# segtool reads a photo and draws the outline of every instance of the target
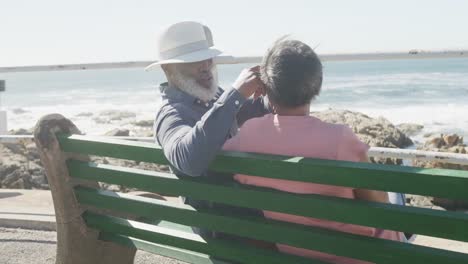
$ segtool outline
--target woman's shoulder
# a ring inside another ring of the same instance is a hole
[[[243,151],[246,145],[250,145],[245,142],[255,142],[258,138],[263,136],[269,130],[265,128],[268,123],[268,115],[260,117],[252,118],[248,120],[241,126],[237,132],[237,134],[226,142],[223,147],[224,150],[237,151]]]
[[[273,116],[272,114],[269,114],[259,117],[252,118],[246,121],[245,122],[240,128],[240,130],[247,129],[251,129],[257,127],[262,126],[267,123],[271,123],[272,119],[273,121]]]

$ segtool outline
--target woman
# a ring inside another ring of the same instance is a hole
[[[299,41],[280,39],[267,52],[260,67],[261,78],[265,85],[266,91],[273,113],[262,117],[249,120],[241,128],[238,134],[224,145],[225,150],[307,157],[324,159],[363,162],[368,162],[367,152],[369,147],[358,139],[351,129],[345,125],[331,124],[324,122],[310,115],[310,103],[320,93],[322,82],[322,65],[319,58],[309,46]],[[235,180],[243,184],[272,188],[287,192],[305,194],[316,194],[346,198],[388,203],[388,196],[386,192],[374,191],[285,180],[271,179],[245,175],[235,175]],[[373,228],[267,211],[263,211],[266,218],[326,228],[361,235],[404,241],[402,233]],[[283,245],[277,245],[280,251],[287,253],[318,259],[333,263],[367,263],[361,261]]]

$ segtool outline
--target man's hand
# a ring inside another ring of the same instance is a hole
[[[258,97],[265,94],[265,88],[263,83],[260,78],[259,73],[260,66],[255,66],[248,69],[244,69],[240,74],[236,81],[234,82],[233,87],[241,93],[246,99],[254,95],[254,99]]]

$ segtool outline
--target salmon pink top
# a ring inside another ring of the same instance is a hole
[[[337,160],[359,162],[366,157],[369,146],[360,141],[348,126],[344,125],[326,123],[312,116],[282,116],[270,114],[262,117],[249,120],[241,128],[238,134],[224,145],[223,150],[306,157],[333,160]],[[355,199],[353,188],[310,183],[266,178],[244,175],[234,175],[235,180],[243,184],[270,188],[292,193],[305,194],[317,194],[321,195]],[[318,219],[268,211],[264,211],[265,218],[324,228],[355,234],[394,240],[403,241],[403,233],[397,232]],[[331,263],[362,264],[367,262],[326,254],[320,252],[292,247],[287,245],[278,244],[278,249],[283,252],[323,260]]]

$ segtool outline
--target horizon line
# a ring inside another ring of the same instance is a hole
[[[368,60],[380,60],[403,59],[418,59],[441,58],[453,58],[468,57],[468,49],[454,50],[446,50],[430,51],[415,49],[413,49],[406,52],[374,52],[352,53],[331,53],[318,55],[322,61],[345,61]],[[109,62],[92,62],[61,64],[28,65],[10,66],[0,66],[0,73],[17,72],[53,71],[80,70],[104,69],[127,68],[143,68],[155,61],[153,60],[146,60],[142,61],[131,61]],[[261,62],[262,56],[232,56],[222,55],[215,58],[215,62],[218,64],[232,64],[255,63]]]

